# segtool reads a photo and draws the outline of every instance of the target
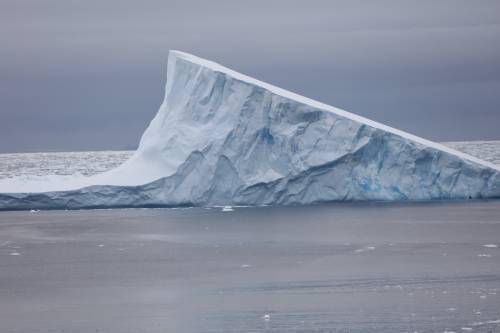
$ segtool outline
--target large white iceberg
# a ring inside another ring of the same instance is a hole
[[[131,159],[116,169],[91,177],[56,177],[31,180],[9,179],[0,180],[0,209],[31,209],[66,208],[242,205],[281,205],[353,200],[417,200],[483,198],[500,197],[500,167],[441,145],[322,103],[309,99],[236,72],[220,65],[182,52],[170,51],[165,98],[157,114],[143,135],[139,147]]]

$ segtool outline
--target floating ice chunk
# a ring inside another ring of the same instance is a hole
[[[373,246],[366,246],[368,247],[359,248],[361,249],[357,249],[353,252],[359,253],[362,253],[367,251],[371,251],[375,250],[375,247]]]
[[[496,319],[498,320],[492,320],[481,322],[475,322],[470,325],[474,327],[479,326],[495,324],[500,324],[500,319]]]
[[[483,246],[483,247],[490,248],[498,248],[498,245],[496,244],[486,244],[484,245]]]
[[[262,319],[266,321],[269,321],[271,317],[269,314],[266,314],[262,316]]]
[[[233,207],[231,206],[225,206],[222,208],[222,212],[230,212],[234,211]]]
[[[11,252],[10,255],[13,256],[18,256],[21,254],[18,252]]]
[[[478,257],[487,257],[488,258],[492,256],[491,254],[478,254]]]

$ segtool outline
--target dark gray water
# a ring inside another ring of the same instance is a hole
[[[80,211],[0,212],[0,332],[331,332],[500,332],[500,249],[494,246],[500,245],[500,201],[477,201],[473,202],[399,204],[338,204],[300,208],[238,208],[232,212],[223,212],[219,209],[143,209]]]

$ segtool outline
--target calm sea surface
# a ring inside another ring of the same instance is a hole
[[[385,203],[341,204],[301,207],[236,208],[228,213],[217,209],[133,209],[78,211],[0,212],[0,332],[107,332],[126,333],[149,332],[339,332],[500,332],[500,201],[481,201],[391,204]]]
[[[377,332],[500,332],[500,200],[417,203],[351,203],[298,207],[268,207],[254,208],[236,207],[229,211],[213,208],[165,209],[129,209],[72,211],[0,212],[0,332],[69,332],[158,333],[181,332],[346,332],[354,333]],[[78,153],[16,154],[0,155],[0,171],[3,176],[83,173],[88,175],[106,170],[121,163],[130,156],[130,152],[87,152]],[[498,163],[500,142],[474,143],[449,144],[473,155]]]

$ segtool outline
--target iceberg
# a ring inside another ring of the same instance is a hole
[[[64,209],[130,207],[275,205],[297,205],[336,201],[382,200],[387,201],[486,198],[500,198],[500,168],[493,164],[419,137],[265,83],[204,59],[178,51],[169,51],[165,98],[158,112],[143,135],[137,150],[129,160],[117,168],[91,177],[46,177],[42,179],[0,179],[0,209]]]

